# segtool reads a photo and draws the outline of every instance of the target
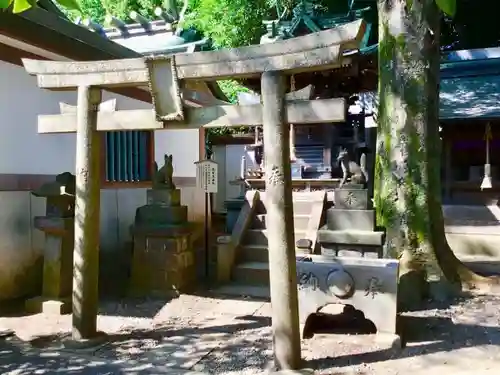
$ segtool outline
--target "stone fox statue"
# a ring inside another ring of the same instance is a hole
[[[154,189],[176,189],[175,185],[173,182],[173,159],[172,155],[165,154],[164,157],[165,163],[159,170],[157,164],[158,163],[154,162],[154,169],[152,181]]]
[[[347,149],[343,148],[339,153],[337,160],[340,164],[343,174],[339,187],[340,188],[346,183],[348,178],[350,178],[352,183],[359,184],[366,186],[369,178],[366,168],[366,151],[361,152],[359,165],[355,162],[350,160],[349,154]]]

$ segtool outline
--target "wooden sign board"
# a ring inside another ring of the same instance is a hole
[[[195,162],[197,167],[196,180],[197,186],[201,189],[206,193],[218,193],[218,165],[214,160],[207,159]]]

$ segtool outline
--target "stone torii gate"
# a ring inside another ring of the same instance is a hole
[[[56,62],[24,59],[23,63],[28,73],[37,76],[39,87],[54,90],[77,89],[78,98],[76,111],[67,111],[59,115],[40,115],[38,125],[38,133],[53,133],[76,132],[76,193],[73,283],[73,339],[87,339],[95,335],[98,299],[98,264],[100,187],[99,142],[98,131],[182,129],[248,125],[252,126],[263,125],[265,143],[274,146],[267,148],[265,165],[270,275],[274,353],[277,367],[281,369],[297,369],[301,364],[292,201],[289,138],[288,123],[301,124],[339,122],[345,119],[346,104],[342,98],[319,100],[287,100],[285,93],[285,75],[336,68],[351,62],[344,52],[357,49],[366,29],[362,20],[332,29],[280,42],[220,51],[200,52],[161,57],[89,62]],[[262,104],[243,106],[224,105],[201,108],[186,107],[183,89],[190,80],[203,81],[246,77],[261,77]],[[102,89],[125,86],[148,86],[152,96],[154,110],[99,111]]]

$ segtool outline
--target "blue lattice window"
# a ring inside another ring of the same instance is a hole
[[[117,132],[106,132],[104,135],[105,165],[104,178],[106,183],[130,183],[150,181],[153,161],[153,131],[119,131]]]

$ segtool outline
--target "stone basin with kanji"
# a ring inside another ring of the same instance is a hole
[[[329,304],[338,304],[349,305],[364,313],[365,318],[373,322],[378,333],[396,334],[397,302],[398,278],[399,261],[392,259],[382,259],[335,257],[316,255],[309,255],[302,257],[297,257],[297,275],[300,322],[304,325],[310,315],[316,313]]]

